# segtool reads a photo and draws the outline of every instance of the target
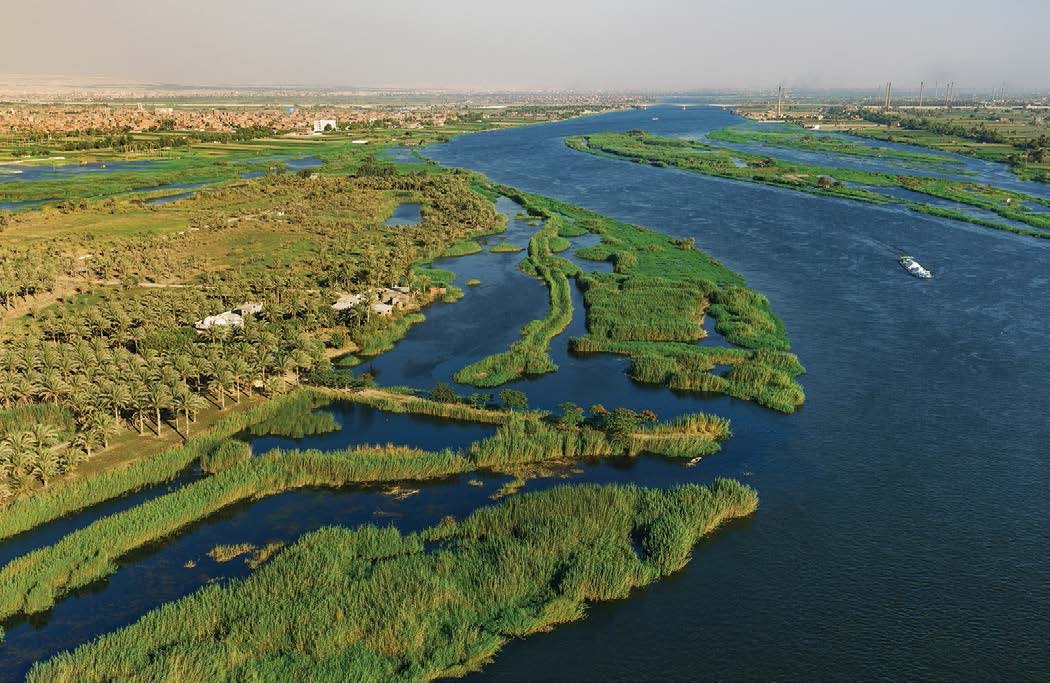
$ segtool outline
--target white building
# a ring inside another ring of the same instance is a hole
[[[325,132],[326,129],[335,130],[337,129],[337,121],[333,119],[324,119],[320,120],[313,121],[313,131],[316,133],[320,133]]]
[[[199,331],[205,331],[213,327],[227,327],[229,328],[238,327],[244,324],[244,320],[242,316],[231,311],[229,311],[213,316],[209,316],[195,323],[195,328]]]

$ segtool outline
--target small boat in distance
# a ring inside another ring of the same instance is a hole
[[[931,272],[925,268],[916,261],[911,256],[903,255],[898,260],[899,264],[910,274],[915,277],[921,279],[929,279],[933,277]]]

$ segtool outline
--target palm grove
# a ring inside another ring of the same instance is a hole
[[[457,240],[498,229],[502,221],[490,202],[470,190],[471,176],[456,172],[395,174],[373,163],[365,174],[308,176],[274,175],[158,209],[136,201],[104,201],[62,214],[52,211],[6,218],[5,236],[25,237],[0,254],[0,312],[5,312],[0,368],[0,500],[25,495],[108,447],[115,436],[133,431],[145,438],[177,432],[187,439],[200,412],[210,407],[220,411],[254,394],[274,395],[288,390],[312,370],[321,373],[329,364],[326,347],[344,347],[347,336],[360,348],[398,324],[398,318],[377,318],[367,305],[336,312],[331,305],[340,292],[367,293],[376,287],[409,285],[420,305],[429,300],[430,275],[417,267]],[[238,326],[214,326],[199,334],[192,323],[248,300],[262,303],[262,310]],[[421,201],[424,221],[418,226],[383,226],[380,222],[398,201]],[[141,226],[129,235],[81,228],[97,219],[100,225],[115,221]],[[55,238],[64,223],[79,228]]]

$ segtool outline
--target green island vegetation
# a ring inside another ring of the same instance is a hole
[[[464,256],[481,252],[483,249],[480,243],[475,240],[465,240],[456,243],[448,247],[441,253],[441,257],[444,258]]]
[[[757,127],[751,124],[741,124],[720,129],[707,134],[706,138],[713,141],[743,144],[752,144],[842,155],[879,158],[925,167],[951,166],[961,164],[959,160],[947,156],[895,149],[888,147],[873,147],[842,137],[793,128],[783,129],[766,129]]]
[[[542,328],[543,334],[524,335],[509,352],[490,356],[457,373],[456,382],[492,387],[523,375],[529,368],[526,359],[546,359],[550,339],[562,330],[560,302],[563,295],[571,318],[568,275],[573,275],[584,294],[589,335],[570,340],[571,349],[579,353],[620,353],[633,358],[628,374],[638,381],[668,386],[675,389],[722,393],[790,413],[804,402],[804,392],[795,378],[805,371],[790,349],[783,323],[774,314],[767,299],[744,286],[743,278],[696,248],[692,239],[675,239],[644,228],[628,225],[571,205],[501,186],[499,191],[521,204],[528,212],[546,222],[533,238],[525,265],[550,276],[564,294],[551,287],[551,311],[543,321],[531,321],[522,332],[539,331],[539,323],[558,321]],[[545,236],[569,226],[574,235],[582,230],[603,236],[600,244],[576,251],[579,257],[614,263],[614,274],[584,273],[563,259],[552,256]],[[706,312],[716,319],[716,331],[739,348],[696,345],[706,334],[701,323]],[[725,375],[712,374],[716,365],[733,366]],[[548,264],[547,270],[536,269],[536,264]]]
[[[753,490],[732,480],[718,480],[709,486],[683,485],[662,491],[631,486],[564,486],[511,498],[496,507],[482,508],[460,521],[448,519],[419,533],[405,535],[392,527],[326,528],[305,535],[250,576],[223,586],[211,586],[153,611],[134,624],[34,667],[28,681],[140,678],[203,680],[219,675],[231,678],[344,680],[350,671],[358,681],[423,680],[462,675],[482,667],[510,638],[523,637],[584,616],[587,603],[624,598],[631,592],[685,566],[697,542],[724,522],[753,513],[759,500]]]
[[[571,277],[584,293],[589,333],[574,348],[631,355],[633,378],[676,387],[723,381],[715,390],[788,411],[801,404],[800,367],[767,300],[745,288],[743,280],[691,244],[433,164],[382,160],[374,153],[393,143],[428,144],[452,132],[518,124],[510,110],[500,119],[460,120],[462,129],[376,130],[366,146],[347,142],[360,131],[291,140],[257,132],[243,139],[142,142],[148,136],[86,142],[67,161],[158,160],[147,169],[3,184],[4,199],[61,198],[33,211],[0,214],[0,541],[96,505],[178,479],[181,486],[89,523],[0,567],[0,623],[42,615],[70,593],[106,579],[135,551],[164,541],[231,506],[302,487],[339,488],[399,485],[487,472],[510,477],[494,495],[510,501],[415,535],[392,529],[322,529],[289,546],[222,543],[207,554],[213,562],[243,561],[254,573],[248,580],[207,588],[147,615],[142,622],[36,666],[31,680],[128,677],[151,671],[205,678],[218,671],[280,676],[283,669],[326,675],[417,679],[466,673],[490,659],[506,640],[581,617],[586,602],[620,597],[684,565],[696,540],[726,520],[755,511],[755,492],[733,481],[650,492],[632,487],[566,487],[534,494],[517,494],[531,477],[549,476],[585,459],[654,456],[693,465],[731,436],[728,420],[698,413],[660,422],[652,412],[563,403],[556,414],[529,409],[526,393],[512,389],[458,396],[452,388],[377,388],[369,374],[344,369],[395,346],[433,301],[453,302],[463,295],[454,272],[429,266],[438,257],[481,252],[477,238],[503,231],[506,221],[493,204],[501,194],[521,203],[535,231],[519,268],[547,285],[551,306],[508,351],[463,368],[455,379],[482,389],[555,369],[548,346],[572,321]],[[263,434],[299,438],[339,429],[326,404],[347,400],[379,410],[492,425],[493,435],[462,449],[433,452],[391,444],[254,454],[246,440]],[[279,630],[242,643],[258,660],[231,655],[226,636],[209,631],[210,644],[161,643],[154,632],[121,655],[112,641],[184,605],[207,621],[204,599],[230,608],[264,585],[281,591],[272,607],[251,617]],[[284,584],[318,592],[333,610],[317,643],[326,648],[286,659],[299,641],[278,622],[294,615],[295,626],[321,623]],[[614,275],[587,274],[558,254],[572,247],[568,239],[592,232],[603,239],[587,256],[615,264]],[[173,190],[132,191],[188,181],[212,183],[208,190],[162,205],[148,202]],[[734,348],[698,347],[704,313],[710,313]],[[422,221],[412,227],[384,224],[400,203],[419,203]],[[281,159],[317,155],[320,167],[285,173]],[[663,307],[661,316],[643,308],[646,287]],[[300,580],[306,567],[326,567],[313,583]],[[400,586],[397,594],[380,591],[383,573]],[[725,376],[709,374],[718,365],[733,366]],[[489,251],[521,251],[504,243]]]
[[[285,403],[281,411],[269,418],[250,425],[247,431],[253,436],[278,436],[296,439],[301,439],[307,436],[339,431],[341,427],[332,413],[317,409],[328,404],[331,400],[326,396],[313,392],[302,392]]]
[[[63,595],[112,574],[120,557],[152,541],[160,540],[237,502],[269,496],[293,488],[427,480],[482,470],[522,472],[525,465],[540,463],[555,464],[590,458],[647,454],[695,458],[717,452],[720,441],[730,437],[728,420],[700,414],[687,416],[660,425],[653,414],[594,406],[588,419],[581,408],[566,403],[562,417],[503,409],[474,408],[446,395],[447,402],[373,389],[341,393],[344,398],[376,407],[395,406],[398,411],[500,423],[494,436],[473,444],[466,453],[451,450],[432,452],[397,446],[367,446],[332,452],[275,450],[253,458],[238,458],[206,477],[130,509],[98,520],[53,544],[17,558],[0,570],[0,622],[19,615],[32,615],[50,608]],[[281,409],[293,415],[301,414],[302,406],[317,402],[319,397],[306,390],[305,397],[284,402]],[[507,406],[523,407],[524,394],[504,389],[502,399]],[[267,418],[280,422],[279,414]]]
[[[517,245],[505,243],[500,243],[490,247],[489,251],[493,253],[516,253],[524,250],[524,247]]]
[[[806,126],[820,125],[822,129],[838,131],[861,137],[928,148],[1005,164],[1021,179],[1050,183],[1050,121],[1042,112],[1021,106],[928,107],[906,111],[897,111],[843,104],[829,104],[825,106],[789,107],[785,115],[786,120]]]
[[[1033,237],[1050,238],[1050,214],[1030,211],[1026,203],[1050,206],[1047,200],[1022,193],[964,181],[801,164],[718,147],[694,140],[662,138],[639,130],[625,133],[604,133],[566,138],[566,144],[575,150],[664,167],[670,166],[703,174],[778,186],[805,192],[875,203],[904,205],[916,211]],[[1027,228],[972,216],[962,212],[886,195],[866,189],[862,186],[896,187],[992,212],[1004,218],[1031,226]],[[780,133],[779,146],[804,146],[808,143],[790,141],[797,139],[797,133]],[[767,137],[776,134],[764,131]],[[738,130],[730,135],[742,135]]]

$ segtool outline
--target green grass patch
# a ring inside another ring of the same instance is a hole
[[[441,254],[442,258],[458,257],[478,253],[482,251],[482,246],[475,240],[464,240],[455,243],[445,249]]]
[[[506,243],[500,243],[490,247],[489,251],[493,253],[515,253],[523,251],[524,247],[517,245]]]

